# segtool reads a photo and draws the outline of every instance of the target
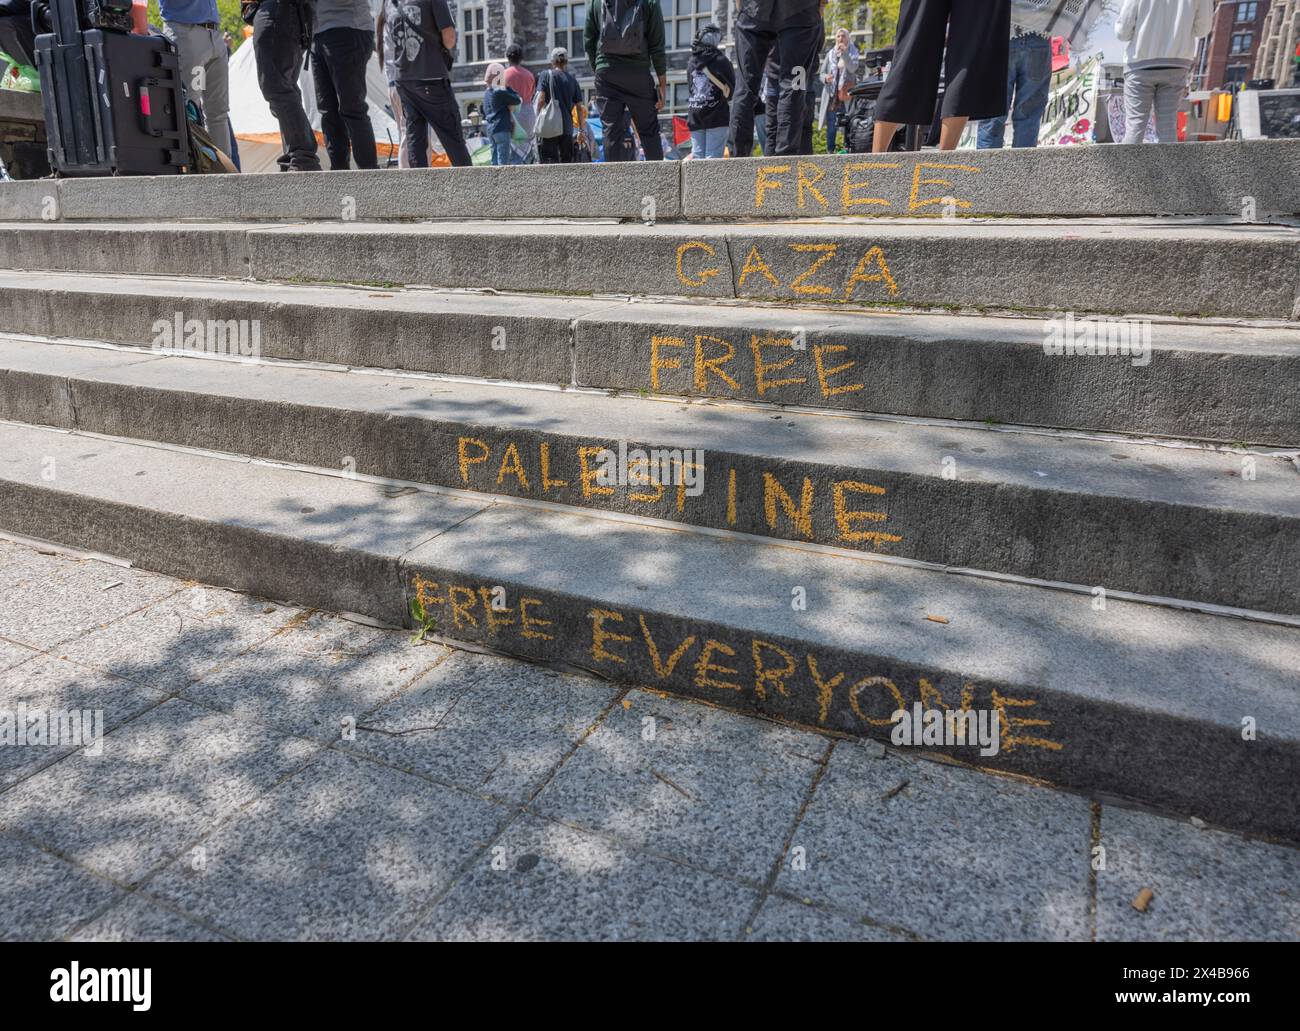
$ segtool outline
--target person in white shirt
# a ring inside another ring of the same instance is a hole
[[[1144,140],[1153,108],[1155,112],[1157,137],[1160,143],[1177,143],[1177,108],[1185,92],[1189,70],[1196,56],[1197,40],[1210,32],[1213,15],[1213,0],[1124,0],[1116,26],[1117,39],[1126,44],[1124,90],[1126,119],[1125,144],[1137,144]]]

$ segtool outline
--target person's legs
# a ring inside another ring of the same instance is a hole
[[[660,161],[664,159],[663,147],[656,106],[657,87],[647,72],[644,76],[643,92],[639,95],[629,95],[627,103],[646,161]]]
[[[459,167],[471,166],[472,162],[463,135],[460,110],[451,87],[447,80],[433,80],[419,83],[415,94],[420,100],[424,117],[435,133],[452,166]]]
[[[763,69],[775,41],[775,33],[737,27],[734,31],[736,55],[736,84],[730,114],[730,134],[733,144],[732,157],[749,157],[753,154],[755,124],[754,105],[760,93]],[[763,151],[765,155],[770,153],[768,145],[770,138],[768,131],[774,125],[776,111],[772,109],[766,112]]]
[[[335,76],[331,64],[332,53],[328,43],[342,30],[332,29],[314,36],[311,52],[311,66],[317,106],[321,116],[321,126],[331,170],[347,170],[350,166],[350,147],[346,126],[341,115],[339,98],[335,86]]]
[[[832,107],[828,107],[826,115],[826,150],[828,154],[834,154],[836,151],[836,141],[838,126],[838,112]]]
[[[705,148],[704,157],[708,159],[720,159],[724,157],[728,134],[728,127],[722,126],[704,130],[705,136],[704,146]]]
[[[1018,76],[1016,81],[1014,105],[1012,110],[1013,132],[1013,147],[1022,149],[1037,147],[1043,115],[1049,100],[1052,69],[1051,43],[1045,36],[1036,35],[1024,37],[1017,55]]]
[[[1155,97],[1155,86],[1142,71],[1126,69],[1124,77],[1124,96],[1126,123],[1126,129],[1124,139],[1124,144],[1141,144],[1145,138]]]
[[[978,132],[978,149],[1002,149],[1005,145],[1007,115],[980,120]],[[1023,65],[1021,44],[1023,36],[1011,41],[1008,74],[1008,97],[1018,96],[1021,86],[1021,76]]]
[[[558,145],[558,163],[574,163],[574,138],[572,134],[566,131],[556,141]]]
[[[404,143],[405,135],[405,121],[400,93],[396,85],[391,82],[388,89],[390,104],[398,134],[398,169],[410,168]]]
[[[823,32],[820,20],[815,24],[781,28],[777,34],[780,91],[778,101],[774,153],[778,155],[793,155],[803,153],[805,114],[809,92],[810,62],[809,58],[816,46],[817,38]]]
[[[352,159],[358,169],[378,168],[375,139],[368,106],[366,76],[367,64],[374,51],[374,38],[372,30],[339,28],[318,35],[317,39],[328,36],[324,49],[328,57],[329,73],[337,99],[337,116],[344,133],[345,146],[350,146]]]
[[[951,0],[951,14],[944,68],[945,86],[941,111],[947,135],[950,120],[981,120],[1007,116],[1009,108],[1011,0]]]
[[[611,162],[631,160],[635,155],[626,154],[623,141],[629,126],[629,112],[624,102],[622,90],[608,75],[608,70],[596,72],[594,95],[603,130],[603,157],[606,162]]]
[[[429,168],[429,147],[428,124],[416,89],[417,83],[399,83],[395,86],[403,107],[404,128],[402,140],[402,149],[407,168]]]
[[[1158,72],[1155,82],[1154,108],[1156,119],[1157,140],[1161,143],[1177,143],[1177,115],[1185,86],[1187,74],[1186,69],[1163,69]]]
[[[302,28],[297,5],[279,0],[264,0],[255,15],[253,45],[256,58],[259,87],[278,123],[284,151],[280,159],[281,166],[297,170],[320,170],[316,139],[302,104],[297,80],[303,64]]]
[[[542,138],[539,142],[539,164],[545,164],[560,163],[560,140],[565,137],[556,137],[552,138]]]
[[[876,105],[874,151],[881,152],[887,150],[897,131],[903,124],[928,125],[932,122],[938,94],[938,82],[943,59],[949,16],[954,0],[901,0],[893,65]]]
[[[205,64],[206,84],[203,100],[205,120],[209,134],[217,145],[233,147],[229,118],[229,54],[220,30],[206,30],[210,40],[209,55]]]
[[[492,164],[497,167],[510,164],[511,133],[507,131],[495,132],[491,135],[492,157]]]

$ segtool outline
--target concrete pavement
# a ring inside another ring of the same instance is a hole
[[[411,642],[411,636],[109,563],[50,554],[0,540],[0,706],[104,707],[107,732],[100,753],[24,745],[0,787],[0,938],[87,940],[357,939],[1106,940],[1294,940],[1300,936],[1300,851],[884,748],[506,659]],[[1156,893],[1145,913],[1130,904],[1144,887]]]

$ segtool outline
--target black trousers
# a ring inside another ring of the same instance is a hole
[[[813,54],[824,32],[820,19],[805,25],[785,26],[780,28],[754,27],[738,17],[734,32],[738,72],[731,112],[730,138],[734,143],[733,157],[749,157],[753,150],[754,122],[754,103],[760,91],[764,65],[775,49],[779,71],[779,91],[776,105],[766,104],[766,130],[772,153],[776,155],[797,154],[803,151],[805,128],[805,110],[808,106],[812,76],[816,74],[817,62]]]
[[[337,27],[316,34],[313,41],[311,61],[318,108],[321,113],[322,130],[332,170],[347,170],[354,159],[357,168],[373,169],[378,167],[375,140],[368,110],[366,82],[367,63],[374,55],[374,33],[369,30]]]
[[[553,138],[539,140],[539,163],[543,164],[562,163],[572,163],[574,159],[574,136],[567,131],[558,136]]]
[[[599,115],[602,121],[604,158],[606,162],[635,160],[636,155],[624,142],[630,120],[634,124],[647,160],[663,160],[663,152],[656,106],[657,88],[648,68],[611,67],[596,72],[594,94]]]
[[[262,0],[254,18],[253,42],[259,87],[279,127],[283,149],[278,161],[282,170],[319,171],[321,167],[317,153],[317,141],[304,109],[298,83],[302,67],[309,26],[304,24],[299,3],[292,0]]]
[[[877,120],[929,126],[934,118],[941,69],[945,80],[942,118],[965,117],[978,120],[1006,116],[1010,29],[1010,0],[902,0],[894,61],[876,107]]]
[[[409,168],[428,168],[428,129],[432,127],[453,166],[462,167],[472,164],[462,132],[460,110],[448,81],[444,79],[437,80],[399,81],[397,87],[402,103],[405,123],[403,145],[406,149]]]

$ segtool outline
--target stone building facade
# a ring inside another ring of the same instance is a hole
[[[1300,67],[1296,60],[1297,49],[1300,45],[1300,0],[1274,0],[1263,26],[1261,44],[1259,48],[1253,77],[1257,79],[1272,79],[1279,88],[1289,87],[1297,83]]]

